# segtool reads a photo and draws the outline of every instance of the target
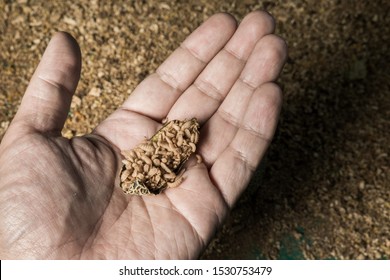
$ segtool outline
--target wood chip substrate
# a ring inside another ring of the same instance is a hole
[[[276,24],[275,33],[285,39],[289,49],[287,62],[277,82],[283,90],[284,102],[277,131],[266,156],[240,200],[201,258],[206,259],[390,259],[390,51],[390,5],[388,0],[369,0],[351,1],[285,0],[264,1],[260,0],[138,1],[106,1],[88,0],[66,1],[26,0],[7,0],[0,3],[0,139],[10,124],[34,70],[46,46],[55,32],[61,30],[71,33],[80,44],[83,62],[81,77],[62,135],[69,137],[89,133],[102,121],[121,105],[143,79],[153,72],[185,38],[208,17],[219,12],[229,12],[240,21],[248,13],[257,9],[266,10],[274,16]]]

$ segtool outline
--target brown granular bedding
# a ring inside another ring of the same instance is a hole
[[[179,1],[50,1],[0,1],[0,140],[13,117],[30,78],[51,36],[58,30],[68,31],[76,38],[81,47],[83,58],[82,76],[63,132],[66,137],[88,133],[122,103],[142,79],[149,74],[178,46],[181,41],[205,19],[214,13],[223,11],[233,13],[239,20],[248,12],[259,8],[267,10],[276,18],[277,26],[276,33],[285,38],[289,46],[289,58],[279,81],[285,93],[284,105],[278,130],[269,152],[247,190],[222,228],[203,255],[203,259],[302,259],[390,259],[390,62],[389,56],[390,32],[390,4],[387,0],[369,1],[310,0],[272,1],[233,0]]]

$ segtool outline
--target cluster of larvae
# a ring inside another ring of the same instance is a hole
[[[199,124],[195,118],[182,121],[178,120],[166,121],[163,126],[153,137],[148,140],[147,139],[131,150],[121,152],[124,157],[122,170],[120,176],[120,185],[125,193],[135,195],[149,195],[158,194],[166,188],[173,188],[178,186],[182,182],[184,170],[183,165],[187,160],[196,150],[196,145],[199,139]]]

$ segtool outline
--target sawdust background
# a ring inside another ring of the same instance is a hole
[[[81,47],[83,58],[82,76],[63,132],[66,137],[88,133],[122,103],[140,81],[155,70],[160,63],[204,20],[216,12],[230,12],[239,19],[254,9],[265,9],[275,16],[277,23],[276,33],[285,38],[289,46],[289,58],[279,81],[285,93],[283,111],[275,139],[261,167],[223,227],[201,257],[205,259],[388,259],[390,255],[390,184],[389,159],[390,119],[389,80],[390,9],[388,1],[309,0],[273,1],[219,1],[215,0],[199,1],[8,1],[0,0],[0,140],[13,117],[30,78],[51,36],[58,30],[68,31],[77,39]]]

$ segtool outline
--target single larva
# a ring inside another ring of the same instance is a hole
[[[197,164],[201,164],[203,161],[202,157],[198,154],[196,154],[197,162]]]
[[[172,174],[173,173],[172,170],[170,170],[168,166],[163,162],[161,162],[160,167],[161,165],[162,169],[166,171],[166,173]]]
[[[175,120],[171,121],[163,120],[163,127],[152,136],[149,140],[145,140],[132,150],[128,151],[121,151],[124,158],[122,170],[120,176],[120,185],[125,193],[135,195],[147,195],[158,194],[166,188],[174,188],[180,185],[184,178],[183,176],[184,170],[183,165],[196,150],[196,145],[199,138],[199,122],[195,118],[188,120]]]
[[[183,177],[181,177],[175,180],[175,181],[171,183],[167,183],[169,188],[175,188],[179,186],[183,180]]]
[[[152,164],[152,160],[146,155],[141,155],[141,158],[146,164],[151,165]]]
[[[196,150],[196,145],[194,143],[190,142],[189,145],[191,148],[192,152],[195,152]]]
[[[149,154],[153,154],[153,153],[155,149],[155,147],[153,145],[145,143],[143,143],[139,145],[139,149],[140,148],[145,151],[145,152]]]

